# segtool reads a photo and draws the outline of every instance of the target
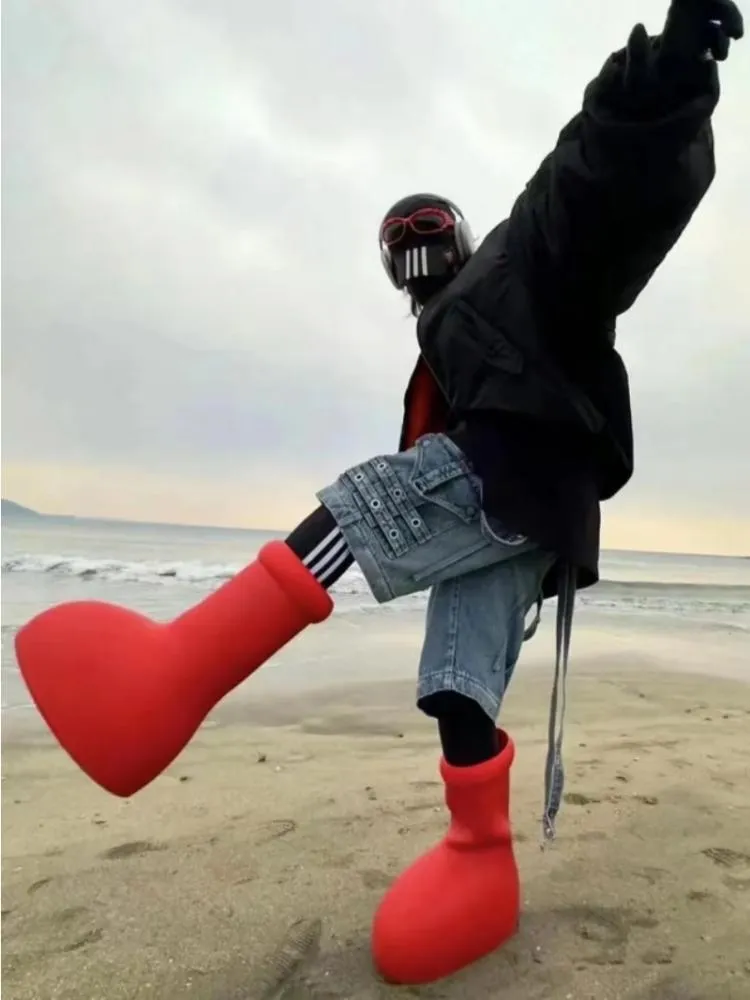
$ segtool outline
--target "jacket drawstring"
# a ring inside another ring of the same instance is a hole
[[[564,785],[564,769],[562,755],[566,706],[566,690],[570,647],[576,592],[576,568],[562,562],[559,569],[558,600],[556,627],[556,654],[554,679],[550,703],[547,755],[545,767],[545,801],[542,821],[544,842],[552,841],[555,836],[555,821],[561,805]]]

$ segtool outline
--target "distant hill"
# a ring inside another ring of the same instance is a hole
[[[40,513],[8,499],[1,498],[1,514],[3,518],[19,518],[29,519],[43,517]]]

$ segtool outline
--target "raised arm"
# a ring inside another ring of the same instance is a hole
[[[729,37],[741,37],[743,21],[730,0],[674,0],[662,37],[649,38],[641,25],[635,28],[625,49],[609,57],[598,77],[586,89],[581,112],[562,130],[555,149],[544,161],[512,209],[508,230],[509,261],[520,273],[542,310],[561,319],[612,320],[629,309],[685,228],[714,178],[715,166],[711,117],[720,96],[716,61],[726,57]],[[720,8],[726,8],[734,19],[721,30]]]

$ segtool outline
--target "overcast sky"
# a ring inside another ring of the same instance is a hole
[[[647,0],[534,0],[514,6],[493,0],[314,0],[210,0],[6,0],[3,4],[3,495],[50,512],[286,528],[312,509],[315,491],[351,463],[397,447],[403,391],[417,353],[413,321],[380,267],[376,236],[381,213],[399,196],[424,189],[442,192],[460,205],[480,236],[500,220],[580,102],[584,86],[639,19],[657,33],[667,6]],[[750,553],[750,131],[750,41],[722,68],[723,99],[716,117],[718,179],[682,241],[620,328],[619,344],[631,373],[637,436],[637,472],[632,484],[605,511],[605,545]]]

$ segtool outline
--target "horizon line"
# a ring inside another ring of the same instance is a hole
[[[94,521],[115,524],[138,525],[153,527],[174,527],[221,531],[259,531],[281,535],[288,534],[291,529],[265,528],[231,525],[202,524],[189,522],[178,522],[156,521],[99,516],[70,514],[52,514],[25,507],[16,501],[9,501],[28,511],[33,515],[30,521],[35,517],[48,520]],[[668,556],[676,555],[700,558],[735,559],[750,560],[750,554],[703,553],[677,550],[602,548],[601,552]],[[22,519],[22,515],[7,515],[2,520]]]

